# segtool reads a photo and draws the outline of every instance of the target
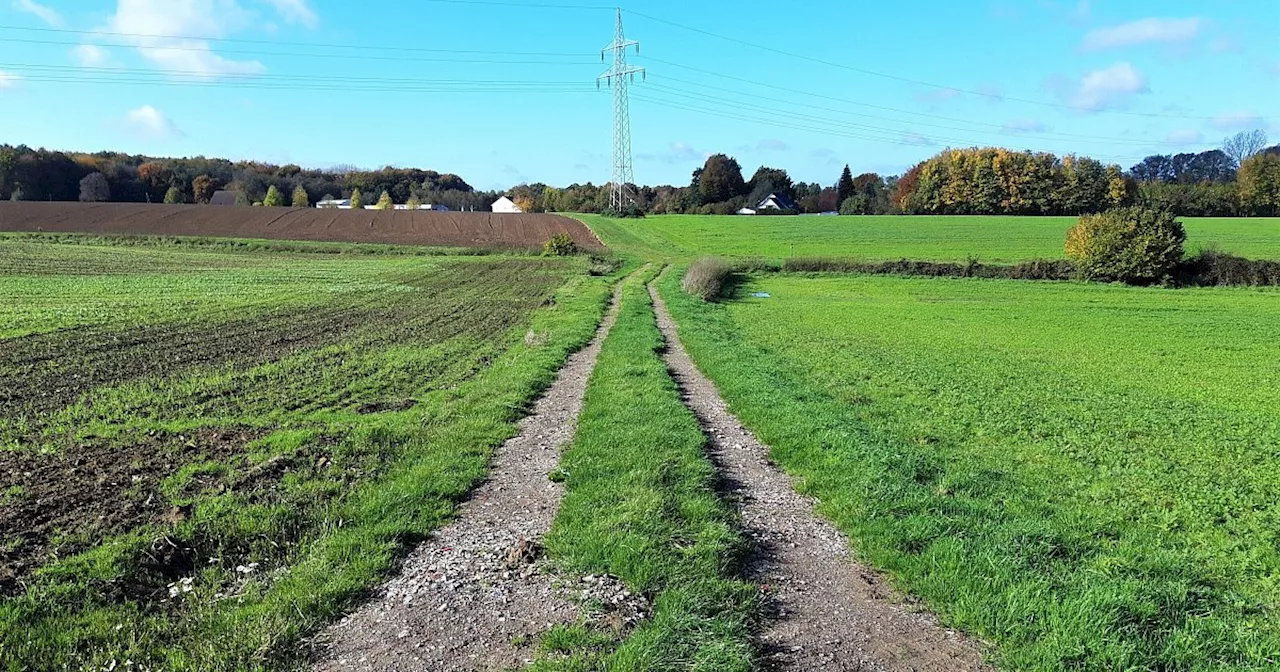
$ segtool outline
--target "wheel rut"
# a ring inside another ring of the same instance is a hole
[[[542,539],[549,530],[565,491],[549,477],[559,464],[560,448],[572,438],[587,386],[602,345],[617,318],[622,288],[630,278],[618,282],[609,308],[590,344],[570,357],[551,387],[536,402],[532,413],[521,422],[519,434],[495,450],[488,477],[459,508],[454,522],[436,531],[408,556],[399,575],[385,585],[374,600],[328,629],[319,639],[320,656],[314,670],[418,670],[445,671],[498,670],[521,666],[533,658],[539,634],[556,624],[576,622],[581,612],[573,592],[561,587],[539,560]]]
[[[699,372],[678,338],[677,328],[653,282],[649,286],[660,329],[667,344],[664,359],[686,403],[701,424],[709,440],[709,455],[721,474],[724,493],[738,509],[752,546],[746,577],[760,585],[766,608],[766,620],[758,636],[766,668],[782,670],[918,671],[943,672],[986,669],[976,641],[940,625],[934,617],[907,604],[891,588],[884,577],[853,559],[848,539],[813,510],[813,502],[797,493],[790,478],[768,460],[769,450],[731,414],[713,383]]]

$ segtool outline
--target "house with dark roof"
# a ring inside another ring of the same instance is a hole
[[[219,190],[213,194],[209,201],[209,205],[222,206],[233,206],[237,204],[238,192],[226,190]]]
[[[798,211],[799,209],[795,202],[784,194],[774,193],[770,193],[768,196],[755,206],[754,210],[758,212],[769,210],[786,211]]]

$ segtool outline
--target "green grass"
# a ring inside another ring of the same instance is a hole
[[[866,277],[760,277],[741,290],[773,295],[708,305],[682,293],[674,274],[662,284],[687,348],[728,399],[732,410],[772,448],[775,457],[850,537],[859,556],[893,575],[896,585],[924,599],[946,622],[995,642],[998,663],[1009,670],[1274,670],[1280,667],[1280,489],[1280,295],[1273,291],[1140,289],[1102,285]]]
[[[695,418],[685,406],[658,353],[662,343],[645,285],[635,278],[626,286],[617,324],[604,345],[590,383],[574,441],[562,460],[567,493],[546,544],[552,557],[572,573],[613,574],[652,599],[654,614],[617,647],[607,635],[581,627],[555,631],[543,644],[555,653],[545,656],[538,669],[687,670],[726,671],[751,669],[753,653],[749,626],[754,613],[754,586],[735,579],[743,543],[735,528],[735,515],[714,493],[715,471],[704,454],[705,439]]]
[[[655,216],[634,220],[613,220],[593,215],[581,216],[611,248],[661,259],[676,259],[707,255],[738,257],[758,257],[775,260],[791,257],[841,257],[880,261],[903,259],[934,261],[963,261],[972,256],[985,263],[1013,263],[1040,258],[1062,259],[1066,234],[1076,220],[1068,217],[987,217],[927,216],[804,217],[756,216],[752,217],[673,215]],[[1243,218],[1239,219],[1185,219],[1189,253],[1213,243],[1230,253],[1250,258],[1280,259],[1280,219]]]
[[[0,291],[23,288],[17,302],[6,302],[0,342],[0,433],[7,437],[0,459],[37,474],[68,474],[67,489],[82,489],[110,500],[57,530],[30,527],[22,512],[40,496],[73,496],[75,492],[33,493],[33,488],[59,486],[58,477],[1,483],[0,514],[6,520],[0,558],[40,563],[22,591],[0,598],[0,669],[102,669],[127,662],[150,669],[197,670],[289,669],[305,665],[307,637],[356,605],[367,590],[386,578],[406,551],[451,515],[455,504],[484,476],[492,448],[516,432],[514,423],[571,352],[591,338],[613,281],[589,276],[587,259],[463,258],[328,255],[211,249],[103,248],[29,241],[0,241]],[[17,258],[42,260],[40,273],[15,271]],[[56,273],[58,266],[96,270],[73,277]],[[72,505],[54,505],[53,515],[78,514]],[[142,513],[115,525],[118,510]],[[41,543],[51,552],[22,555]],[[73,390],[63,397],[44,395],[47,390]]]

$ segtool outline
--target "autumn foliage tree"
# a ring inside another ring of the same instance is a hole
[[[375,207],[379,210],[390,210],[394,209],[394,202],[391,195],[388,191],[383,191]]]
[[[1061,159],[1049,153],[1015,152],[999,148],[947,150],[912,169],[899,181],[893,199],[902,211],[915,214],[1000,215],[1058,215],[1091,213],[1131,204],[1136,190],[1118,166],[1105,166],[1096,160],[1070,155]]]
[[[209,203],[216,192],[221,187],[221,183],[216,179],[206,174],[202,174],[192,179],[192,191],[195,202],[205,204]]]
[[[1134,284],[1151,284],[1169,278],[1183,257],[1186,234],[1183,225],[1168,211],[1136,207],[1117,209],[1098,214],[1082,216],[1080,221],[1068,234],[1065,251],[1083,277],[1090,279],[1118,281]]]
[[[297,208],[306,208],[310,207],[309,197],[305,188],[300,185],[294,188],[292,196],[292,207]]]
[[[79,200],[82,202],[104,202],[110,200],[110,186],[106,177],[100,172],[95,172],[82,179],[80,183],[80,193]]]
[[[1245,213],[1257,216],[1280,216],[1280,154],[1260,153],[1245,160],[1240,168],[1238,178],[1240,203]]]

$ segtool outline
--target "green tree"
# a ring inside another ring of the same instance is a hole
[[[695,175],[702,204],[710,204],[721,203],[737,197],[746,195],[746,184],[743,178],[740,164],[734,159],[723,154],[717,154],[708,158],[700,174]]]
[[[794,201],[796,197],[795,185],[786,170],[761,166],[747,184],[748,198],[748,205],[753,206],[759,203],[771,193],[782,195]]]
[[[390,210],[394,209],[394,202],[389,192],[384,190],[376,205],[376,209],[381,210]]]
[[[306,208],[310,207],[309,197],[306,190],[301,184],[295,187],[292,196],[292,207],[297,208]]]
[[[275,185],[271,185],[268,189],[265,197],[262,202],[263,206],[268,207],[282,207],[284,204],[283,198],[279,191]]]
[[[235,204],[237,206],[251,206],[252,204],[246,192],[242,190],[237,190]]]
[[[354,188],[350,198],[351,203],[350,204],[351,209],[356,210],[363,209],[363,197],[359,188]]]
[[[406,205],[407,209],[412,210],[416,210],[420,209],[423,204],[418,196],[414,194],[406,201]]]
[[[182,204],[186,202],[185,194],[183,192],[178,186],[171,186],[166,192],[163,201],[166,204]]]
[[[837,195],[837,202],[842,204],[848,199],[855,195],[855,189],[853,177],[849,166],[845,165],[836,187]]]
[[[16,202],[25,200],[25,195],[22,188],[21,184],[16,184],[10,196],[10,201]]]

